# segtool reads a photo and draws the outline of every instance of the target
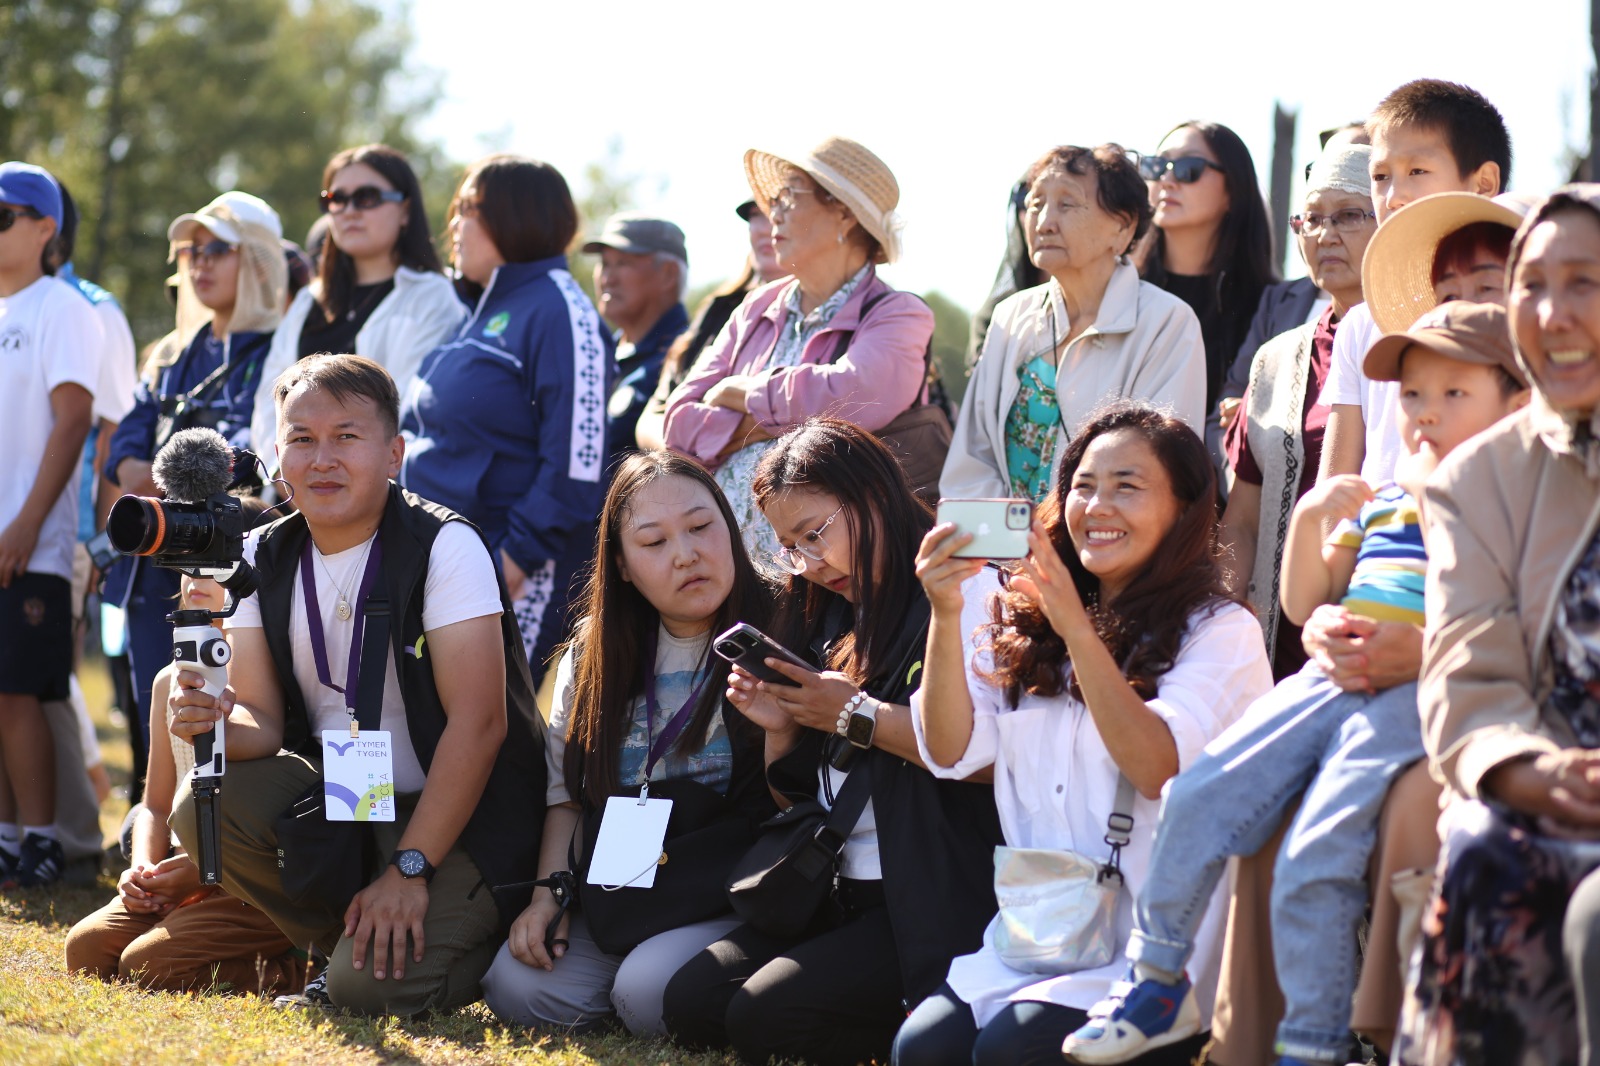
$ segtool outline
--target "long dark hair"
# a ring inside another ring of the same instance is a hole
[[[1225,584],[1215,544],[1216,478],[1206,447],[1193,430],[1177,418],[1144,402],[1120,400],[1099,408],[1071,442],[1063,456],[1056,486],[1040,505],[1039,514],[1103,640],[1134,689],[1146,700],[1154,697],[1161,677],[1173,664],[1193,614],[1211,605],[1242,602]],[[1068,531],[1064,511],[1074,476],[1090,444],[1100,436],[1122,429],[1136,431],[1150,445],[1167,473],[1181,508],[1177,519],[1153,551],[1145,567],[1113,601],[1100,603],[1100,580],[1083,567]],[[1075,676],[1066,684],[1063,674],[1069,659],[1067,647],[1039,606],[1016,590],[1002,589],[992,600],[992,622],[986,627],[993,646],[993,668],[983,676],[1004,690],[1014,708],[1023,691],[1052,698],[1067,689],[1074,698],[1083,698]]]
[[[1273,263],[1272,233],[1252,156],[1242,139],[1227,126],[1212,122],[1190,121],[1174,126],[1162,139],[1181,129],[1192,129],[1201,135],[1222,168],[1229,204],[1220,225],[1207,273],[1217,277],[1216,306],[1227,319],[1238,318],[1246,325],[1255,311],[1263,288],[1277,279]],[[1145,260],[1144,279],[1164,289],[1168,273],[1165,263],[1164,235],[1158,225],[1151,253]],[[1235,349],[1244,338],[1242,326],[1233,340]],[[1227,352],[1230,365],[1234,352]]]
[[[631,721],[632,708],[654,663],[643,661],[648,640],[659,624],[659,613],[634,584],[623,579],[619,566],[624,525],[636,493],[647,485],[667,477],[683,477],[706,488],[728,528],[734,574],[732,589],[715,616],[707,639],[740,621],[764,623],[770,591],[751,563],[738,534],[738,522],[713,478],[693,460],[665,450],[631,455],[620,464],[612,480],[600,516],[596,555],[583,597],[583,616],[566,648],[574,654],[575,672],[563,772],[568,794],[598,808],[619,788],[618,767],[620,752]],[[721,707],[729,667],[726,661],[711,655],[711,677],[703,687],[698,706],[675,746],[679,753],[691,753],[703,742],[708,726]],[[744,721],[740,716],[729,717],[730,731]]]
[[[890,663],[884,662],[902,632],[909,609],[924,595],[915,573],[915,557],[922,538],[933,525],[933,511],[915,495],[898,460],[875,436],[848,421],[815,416],[782,436],[759,462],[752,485],[753,498],[763,509],[781,492],[802,488],[828,492],[844,506],[841,519],[853,533],[852,576],[855,588],[853,632],[834,644],[827,667],[841,671],[861,685]],[[786,595],[781,597],[776,624],[785,643],[810,637],[836,594],[801,576],[790,576]]]
[[[420,184],[406,157],[387,145],[374,143],[342,150],[330,159],[323,172],[322,187],[327,190],[339,171],[349,166],[359,164],[372,168],[406,197],[407,214],[392,252],[396,264],[418,271],[442,272],[442,266],[432,242]],[[330,232],[323,245],[318,269],[319,301],[327,321],[331,322],[346,313],[356,276],[353,260],[338,247]]]

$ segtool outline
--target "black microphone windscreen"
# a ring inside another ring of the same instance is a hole
[[[183,503],[201,503],[212,495],[228,490],[232,479],[232,452],[226,440],[213,428],[192,428],[176,432],[154,457],[152,476],[166,499]]]

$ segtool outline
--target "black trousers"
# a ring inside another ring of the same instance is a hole
[[[981,1030],[977,1029],[970,1006],[945,985],[916,1008],[894,1042],[892,1066],[1063,1066],[1061,1046],[1065,1037],[1087,1021],[1086,1011],[1045,1002],[1018,1002],[1007,1005]],[[1190,1066],[1210,1037],[1206,1032],[1130,1060],[1131,1066]]]
[[[859,891],[860,906],[848,906],[844,916],[827,912],[798,939],[777,938],[744,924],[690,960],[666,985],[662,1014],[669,1033],[679,1042],[700,1047],[732,1047],[744,1063],[766,1064],[770,1058],[805,1061],[820,1066],[847,1066],[872,1060],[884,1061],[905,1015],[898,957],[881,891]]]

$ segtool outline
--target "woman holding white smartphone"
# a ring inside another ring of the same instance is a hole
[[[989,785],[937,780],[921,765],[907,703],[920,682],[929,605],[915,576],[912,559],[934,516],[913,493],[892,453],[865,430],[835,419],[813,419],[777,440],[758,467],[752,489],[781,546],[773,561],[791,576],[769,631],[780,644],[823,668],[813,672],[770,657],[764,664],[795,684],[761,682],[737,666],[729,675],[728,699],[766,731],[767,781],[783,804],[816,799],[830,809],[867,786],[869,798],[842,848],[837,906],[825,905],[799,936],[785,938],[742,925],[690,961],[668,984],[664,1008],[668,1030],[686,1044],[733,1047],[743,1061],[764,1063],[772,1056],[821,1064],[883,1059],[906,1012],[937,987],[952,956],[974,949],[994,908],[989,855],[1001,838]]]

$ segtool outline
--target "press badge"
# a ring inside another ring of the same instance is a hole
[[[642,796],[614,796],[608,799],[587,878],[588,883],[608,888],[648,888],[653,886],[658,865],[664,861],[663,844],[673,801],[666,799],[649,799]]]
[[[391,822],[396,820],[395,793],[390,732],[385,730],[364,730],[355,738],[345,729],[322,730],[324,797],[325,819],[329,821]]]

